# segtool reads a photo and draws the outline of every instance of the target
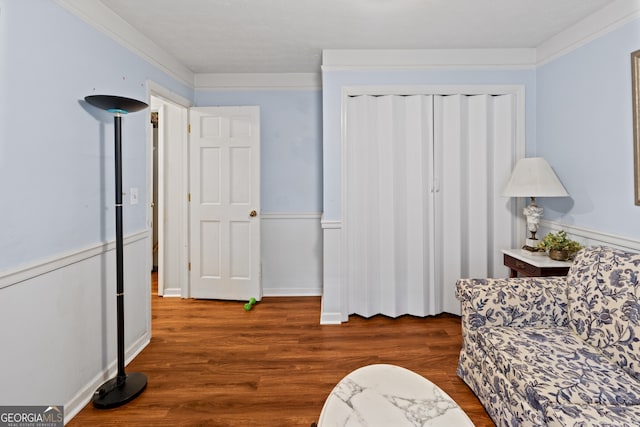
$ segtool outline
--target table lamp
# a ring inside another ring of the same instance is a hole
[[[535,197],[565,197],[569,195],[564,187],[551,167],[545,159],[541,157],[534,158],[524,158],[518,161],[505,188],[502,193],[503,196],[510,197],[530,197],[530,203],[524,208],[523,212],[526,217],[527,225],[527,229],[531,235],[526,238],[523,249],[531,251],[537,251],[538,240],[536,236],[540,219],[544,210],[536,204]]]

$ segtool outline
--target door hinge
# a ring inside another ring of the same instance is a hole
[[[191,271],[191,262],[188,262],[188,271]]]
[[[192,133],[191,132],[191,124],[188,124],[188,134]]]
[[[191,196],[190,192],[188,192],[187,197],[188,202],[191,202]]]

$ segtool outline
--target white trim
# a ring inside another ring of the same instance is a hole
[[[14,270],[0,273],[0,289],[7,287],[12,286],[30,279],[88,259],[110,251],[115,250],[115,241],[97,244],[78,250],[55,256],[49,259],[43,260],[30,265],[20,267]],[[149,238],[149,230],[140,232],[129,235],[124,238],[124,246],[129,245],[140,240]]]
[[[318,90],[322,87],[320,73],[200,73],[194,75],[194,88],[198,90],[279,90]]]
[[[322,52],[322,71],[328,71],[370,68],[383,69],[439,68],[468,69],[498,68],[509,69],[536,68],[640,17],[640,2],[636,0],[617,0],[556,35],[534,48],[480,49],[327,49]],[[133,27],[101,2],[81,0],[55,0],[58,4],[147,61],[191,88],[206,90],[316,90],[321,88],[320,73],[194,73],[179,61]]]
[[[176,203],[180,203],[182,220],[180,225],[183,242],[180,249],[180,258],[177,263],[181,272],[180,279],[180,288],[164,288],[164,282],[161,267],[158,276],[158,293],[162,296],[180,296],[187,298],[190,292],[188,267],[189,259],[188,220],[189,216],[189,208],[186,195],[189,189],[189,160],[188,155],[189,141],[187,132],[189,120],[189,109],[192,105],[191,101],[181,96],[153,81],[147,80],[148,104],[151,105],[151,96],[158,98],[162,103],[161,108],[170,103],[181,110],[181,120],[179,133],[181,134],[182,160],[181,168],[182,192],[183,196]],[[153,216],[152,202],[153,192],[152,165],[148,164],[149,175],[148,173],[147,192],[149,198],[147,206],[147,225]],[[162,146],[163,138],[159,127],[158,166],[158,175],[161,175],[164,162],[163,158],[164,150]],[[147,158],[152,160],[153,144],[152,135],[148,139]],[[164,245],[159,245],[158,260],[159,264],[164,263]],[[157,227],[164,222],[164,211],[160,209]],[[159,179],[158,183],[160,187],[158,193],[160,199],[164,197],[162,189],[162,180]],[[162,241],[162,226],[159,230],[159,241]],[[158,207],[163,208],[164,203],[159,200]]]
[[[617,0],[547,40],[538,46],[536,50],[536,65],[539,67],[592,41],[606,34],[619,28],[635,19],[640,18],[640,1],[636,0]]]
[[[340,227],[323,228],[322,245],[322,256],[323,260],[322,269],[322,287],[323,293],[321,307],[321,324],[337,324],[348,321],[348,316],[347,291],[346,286],[342,286],[342,256],[341,251],[342,231]],[[336,221],[330,221],[332,225],[342,225]]]
[[[182,296],[182,289],[180,288],[165,288],[163,294],[161,295],[162,297],[181,298]]]
[[[338,325],[342,323],[342,319],[343,317],[341,313],[329,313],[321,312],[320,323],[322,325]]]
[[[192,102],[188,99],[166,88],[160,84],[152,80],[147,80],[147,100],[152,96],[174,103],[186,108],[190,108],[192,106]]]
[[[321,225],[322,229],[341,229],[342,227],[342,221],[340,220],[326,220],[322,219],[321,221]]]
[[[69,11],[83,20],[96,29],[102,32],[123,46],[189,87],[193,87],[194,73],[181,63],[174,57],[161,48],[151,40],[129,24],[100,1],[72,0],[56,0],[56,2]]]
[[[93,380],[88,383],[68,402],[64,403],[65,413],[64,425],[66,424],[80,412],[89,402],[93,396],[95,390],[108,379],[114,377],[117,371],[117,360],[114,360],[105,371],[100,372]],[[147,328],[147,332],[134,342],[126,351],[125,365],[127,365],[137,357],[150,342],[151,338],[150,328]]]
[[[329,71],[371,68],[380,69],[443,68],[518,68],[535,68],[536,50],[532,48],[524,48],[522,49],[394,49],[327,49],[322,51],[322,71]]]
[[[616,235],[567,224],[555,221],[541,220],[539,225],[551,231],[556,232],[560,230],[564,230],[569,234],[572,239],[576,240],[584,246],[605,245],[635,252],[640,252],[640,240],[624,236]]]
[[[293,287],[269,288],[264,288],[263,293],[263,297],[298,297],[302,296],[306,297],[313,296],[313,297],[322,296],[322,287],[316,283],[312,283],[313,287],[307,287],[299,288]]]
[[[495,95],[512,94],[517,96],[519,100],[522,98],[522,102],[517,105],[517,108],[524,108],[524,101],[525,87],[523,84],[507,85],[483,84],[457,85],[449,85],[445,84],[437,85],[392,85],[351,85],[342,87],[341,101],[342,103],[341,107],[343,112],[345,111],[347,97],[351,96],[370,95],[420,95],[424,94],[433,95],[451,95],[455,94],[472,95],[492,94]]]

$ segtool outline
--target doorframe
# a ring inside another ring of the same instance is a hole
[[[188,178],[189,174],[188,153],[188,115],[189,109],[192,105],[189,100],[175,93],[154,81],[147,80],[147,98],[149,106],[153,98],[163,106],[168,104],[178,108],[183,112],[177,132],[185,137],[181,148],[182,152],[182,162],[178,165],[181,184],[181,193],[185,196],[180,198],[179,207],[181,213],[180,230],[184,239],[179,250],[180,255],[177,260],[164,260],[163,227],[158,227],[158,295],[169,297],[179,297],[186,298],[190,296],[189,287],[188,262],[189,256],[188,249],[189,245],[188,236]],[[147,151],[146,155],[147,171],[147,226],[151,233],[152,225],[156,227],[164,222],[166,208],[163,197],[160,193],[161,187],[159,183],[158,218],[158,224],[153,224],[153,176],[154,172],[153,163],[153,134],[152,129],[147,136]],[[166,266],[165,262],[173,262],[176,269],[180,271],[179,280],[180,294],[165,294],[164,283],[161,279],[163,270]],[[163,157],[163,142],[159,128],[158,137],[158,181],[160,182],[164,172],[160,161]],[[153,265],[152,252],[150,248],[148,255],[150,266]]]

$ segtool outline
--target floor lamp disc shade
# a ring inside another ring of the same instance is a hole
[[[147,103],[133,99],[124,97],[108,95],[93,95],[85,97],[86,102],[98,108],[114,113],[119,113],[124,114],[136,112],[144,109],[148,107]]]
[[[96,107],[114,113],[115,155],[115,202],[116,224],[116,292],[117,326],[117,375],[100,386],[95,392],[92,399],[95,408],[105,409],[117,407],[127,403],[134,399],[143,392],[147,385],[147,377],[141,373],[132,373],[128,374],[125,372],[124,331],[124,285],[123,248],[122,193],[122,184],[121,125],[122,115],[139,111],[147,107],[146,103],[133,99],[123,97],[107,95],[94,95],[85,97],[86,102]]]

